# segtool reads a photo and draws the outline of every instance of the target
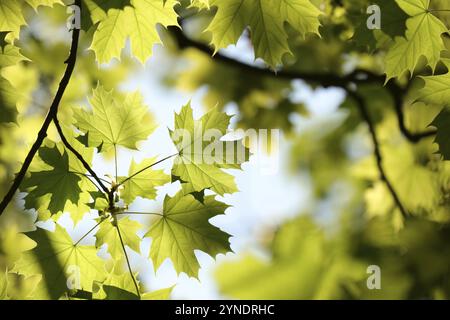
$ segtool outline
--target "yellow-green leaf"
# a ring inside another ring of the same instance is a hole
[[[284,24],[287,22],[292,27],[301,34],[312,33],[319,34],[319,30],[320,23],[318,18],[321,13],[309,0],[281,0],[277,1],[267,0],[211,0],[209,5],[217,7],[217,13],[209,26],[206,30],[212,33],[212,42],[216,52],[220,49],[236,43],[246,28],[250,28],[252,42],[255,50],[255,54],[256,58],[262,58],[270,67],[275,67],[282,63],[282,58],[284,54],[291,53],[287,40],[287,35]]]
[[[113,58],[120,58],[121,51],[125,47],[126,39],[130,39],[132,52],[143,64],[152,53],[153,45],[161,43],[157,30],[157,23],[165,27],[172,25],[178,25],[177,20],[177,15],[173,8],[178,1],[168,0],[166,4],[159,0],[134,0],[128,1],[120,0],[116,0],[116,5],[111,7],[103,14],[103,18],[98,18],[102,16],[97,10],[94,18],[100,20],[97,30],[95,31],[91,48],[95,52],[97,60],[101,63],[109,62]]]
[[[205,197],[204,205],[198,201],[191,195],[185,195],[181,191],[172,198],[168,197],[165,198],[162,216],[151,228],[145,236],[152,238],[152,245],[150,251],[150,255],[156,269],[169,257],[178,273],[183,272],[192,277],[198,277],[199,264],[194,254],[194,250],[200,250],[212,256],[222,253],[226,253],[231,250],[228,241],[229,235],[209,223],[209,219],[218,215],[223,214],[228,206],[215,200],[213,196]]]

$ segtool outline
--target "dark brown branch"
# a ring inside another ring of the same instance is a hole
[[[435,130],[429,130],[424,132],[416,133],[411,132],[406,126],[404,114],[403,109],[403,98],[406,94],[405,90],[397,85],[395,82],[389,82],[386,86],[390,93],[394,102],[394,108],[397,116],[398,124],[399,128],[402,133],[409,141],[413,143],[419,143],[422,139],[434,136],[438,132]]]
[[[69,57],[66,61],[67,66],[64,75],[60,82],[59,87],[45,119],[35,141],[25,159],[20,170],[17,174],[12,185],[0,204],[0,216],[4,211],[13,198],[25,176],[28,169],[34,157],[38,151],[44,140],[47,136],[47,131],[52,120],[57,113],[59,105],[73,73],[75,66],[77,57],[78,45],[80,33],[80,29],[74,29],[72,32],[72,39]],[[75,4],[82,10],[81,0],[75,0]]]
[[[314,73],[283,71],[277,71],[276,73],[269,69],[252,66],[225,56],[218,53],[214,54],[214,51],[207,45],[193,40],[189,38],[177,27],[170,27],[169,29],[176,40],[180,49],[194,48],[213,57],[214,60],[226,63],[248,73],[255,74],[260,76],[271,77],[288,80],[294,80],[298,79],[319,84],[324,87],[330,87],[332,86],[345,88],[350,83],[368,83],[375,82],[384,83],[384,77],[364,70],[356,70],[349,74],[344,76],[326,73]]]
[[[228,57],[224,56],[219,53],[214,55],[214,51],[208,46],[200,42],[188,38],[179,28],[171,27],[170,31],[177,41],[178,45],[180,49],[193,48],[212,56],[214,60],[227,64],[248,73],[266,77],[275,77],[279,79],[292,80],[302,80],[319,84],[324,87],[338,87],[346,90],[349,84],[377,83],[383,86],[385,81],[385,77],[365,70],[356,70],[347,75],[341,76],[335,74],[313,73],[282,71],[274,72],[266,68],[262,68],[246,64]],[[386,86],[394,101],[394,106],[398,121],[400,130],[405,137],[412,143],[416,143],[425,138],[432,136],[436,134],[436,130],[430,130],[425,132],[413,133],[406,127],[403,111],[403,100],[406,92],[394,82],[390,81]]]
[[[369,112],[366,106],[364,99],[359,95],[353,91],[347,90],[349,96],[353,98],[358,108],[363,119],[368,126],[369,130],[373,143],[374,149],[374,153],[376,160],[377,167],[380,175],[380,179],[384,182],[388,189],[396,205],[404,218],[408,218],[409,214],[403,205],[399,197],[392,184],[387,176],[383,166],[383,160],[381,152],[379,140],[376,131],[375,126],[372,120]]]
[[[85,169],[89,172],[93,179],[95,179],[98,184],[104,193],[105,191],[106,195],[109,191],[109,189],[103,184],[102,179],[99,178],[95,172],[90,166],[79,152],[69,143],[64,134],[57,117],[56,113],[53,118],[53,121],[56,127],[62,142],[68,150],[70,150],[82,164]]]
[[[204,44],[190,39],[178,28],[171,28],[172,33],[181,49],[190,48],[195,48],[213,57],[215,60],[226,63],[243,71],[262,76],[273,77],[289,80],[300,79],[309,82],[317,83],[325,87],[333,86],[343,88],[355,101],[363,119],[367,123],[372,139],[374,147],[374,153],[380,177],[387,187],[396,205],[404,217],[409,216],[392,184],[387,176],[383,166],[383,161],[378,138],[375,127],[365,103],[364,99],[356,93],[348,89],[350,84],[376,83],[383,85],[385,80],[384,76],[380,76],[367,71],[357,70],[345,76],[339,76],[332,74],[318,74],[297,72],[281,71],[275,73],[270,70],[249,65],[219,54],[214,54],[213,50],[208,46]],[[404,92],[394,83],[390,83],[388,86],[389,91],[393,97],[400,128],[405,137],[411,141],[416,142],[423,138],[433,135],[432,131],[423,133],[413,134],[406,128],[402,111]]]

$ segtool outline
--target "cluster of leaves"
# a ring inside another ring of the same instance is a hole
[[[152,200],[156,199],[156,188],[170,182],[171,178],[161,170],[152,170],[153,166],[158,163],[155,159],[148,159],[139,163],[131,162],[128,177],[116,177],[109,182],[110,194],[102,193],[81,163],[61,142],[57,143],[48,141],[42,146],[28,176],[22,184],[22,191],[26,192],[24,208],[37,210],[40,220],[51,218],[57,219],[61,213],[68,212],[76,224],[91,208],[99,212],[95,228],[95,246],[87,246],[73,241],[64,229],[57,224],[53,232],[39,229],[27,235],[36,242],[36,246],[25,253],[12,270],[27,276],[44,275],[33,296],[43,298],[60,298],[67,290],[68,266],[79,266],[81,283],[76,289],[93,293],[92,298],[98,298],[99,291],[94,291],[96,282],[101,289],[106,285],[140,296],[140,288],[133,288],[133,282],[124,280],[126,275],[117,271],[117,266],[109,273],[105,271],[105,262],[97,256],[97,250],[106,244],[113,262],[119,265],[124,258],[128,259],[125,246],[139,253],[142,239],[136,234],[145,227],[128,217],[127,209],[138,197]],[[181,148],[176,155],[181,158],[173,168],[172,175],[183,181],[183,189],[173,197],[166,196],[161,213],[128,213],[154,215],[159,217],[144,236],[153,238],[150,254],[156,269],[169,257],[178,273],[183,272],[197,278],[199,266],[193,250],[201,250],[213,256],[230,251],[229,235],[209,223],[210,218],[224,213],[227,206],[210,196],[204,196],[205,190],[209,189],[220,194],[235,192],[236,188],[233,177],[214,164],[195,163]],[[74,111],[75,126],[84,135],[70,140],[71,145],[76,147],[90,165],[94,152],[107,153],[113,151],[117,157],[117,148],[137,149],[137,143],[147,139],[155,127],[139,93],[132,93],[122,98],[100,86],[94,90],[90,102],[92,110],[78,109]],[[210,111],[199,120],[194,120],[189,104],[175,118],[175,129],[193,131],[194,123],[198,121],[208,125],[206,129],[219,128],[225,133],[228,127],[229,117],[215,110]],[[73,129],[67,128],[67,132],[74,136]],[[133,280],[136,274],[130,273]],[[109,196],[114,196],[112,203]]]
[[[169,257],[177,271],[197,278],[199,266],[193,250],[201,250],[212,256],[230,251],[229,235],[209,223],[210,218],[225,213],[227,205],[216,200],[214,196],[237,192],[234,178],[224,169],[240,169],[242,162],[229,164],[195,162],[191,146],[179,144],[173,131],[169,131],[177,149],[175,155],[131,163],[126,178],[112,172],[111,178],[103,179],[87,171],[96,155],[116,156],[120,149],[136,150],[156,127],[139,93],[122,94],[116,89],[135,65],[126,52],[143,64],[151,56],[154,45],[163,42],[176,60],[187,59],[189,67],[170,69],[165,83],[192,92],[206,85],[205,103],[209,106],[237,103],[240,113],[240,127],[283,128],[294,140],[293,166],[312,173],[317,199],[326,200],[335,185],[343,181],[352,186],[355,199],[350,211],[358,213],[364,207],[363,228],[336,236],[337,241],[328,241],[311,219],[301,218],[284,226],[275,237],[272,262],[266,264],[253,256],[223,270],[233,270],[233,277],[225,275],[218,278],[225,294],[242,298],[313,298],[372,297],[362,289],[363,266],[374,259],[382,265],[395,261],[394,256],[405,248],[411,251],[407,261],[388,274],[393,279],[409,270],[418,270],[420,282],[410,278],[393,286],[396,290],[391,297],[422,297],[448,293],[448,260],[437,258],[434,252],[448,252],[444,232],[449,222],[450,161],[450,56],[448,3],[444,0],[182,0],[83,0],[74,2],[82,7],[82,34],[75,72],[61,102],[58,116],[61,120],[63,138],[49,132],[20,187],[26,210],[36,209],[39,221],[59,219],[63,213],[68,213],[76,225],[91,211],[96,212],[92,231],[75,242],[57,222],[52,232],[41,228],[24,236],[6,222],[0,243],[0,298],[36,298],[87,297],[95,299],[154,299],[167,297],[171,289],[145,294],[130,266],[126,247],[139,253],[143,226],[129,217],[128,207],[139,198],[155,200],[158,186],[179,181],[182,189],[172,197],[166,196],[160,213],[140,212],[157,217],[143,235],[152,239],[150,257],[156,269]],[[32,19],[43,20],[54,30],[67,22],[66,0],[1,0],[0,8],[0,173],[5,191],[26,151],[15,152],[19,147],[32,144],[34,132],[46,112],[58,85],[68,50],[66,41],[49,41],[50,35],[27,26]],[[305,108],[293,99],[293,79],[304,80],[313,87],[318,85],[339,87],[350,93],[342,107],[351,115],[331,125],[320,123],[298,136],[292,131],[291,115],[305,114]],[[188,104],[175,117],[174,130],[184,129],[196,138],[196,128],[215,129],[225,136],[230,118],[215,108],[199,119],[195,120]],[[376,158],[371,152],[354,157],[348,142],[367,134],[361,129],[361,119],[355,115],[355,94],[375,121],[369,121]],[[251,46],[254,58],[262,60],[268,68],[249,65],[222,55],[221,50],[246,38]],[[366,240],[381,219],[384,229],[392,231],[396,240],[383,245]],[[368,30],[366,9],[373,2],[381,8],[381,30]],[[423,276],[420,261],[431,256],[438,263],[431,277]],[[79,267],[81,282],[68,292],[71,265]],[[152,167],[169,159],[175,160],[170,176]],[[72,108],[90,94],[90,108]],[[99,258],[97,251],[106,244],[110,259]],[[95,233],[95,245],[84,245],[83,239]],[[409,234],[420,235],[424,229],[423,241],[414,242]],[[9,210],[16,221],[23,207]],[[428,248],[419,245],[428,241],[430,245],[429,256],[420,257]],[[408,223],[405,212],[420,220]],[[369,248],[375,257],[360,253]],[[309,275],[297,281],[299,272]]]

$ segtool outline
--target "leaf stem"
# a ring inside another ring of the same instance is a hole
[[[144,168],[133,174],[119,183],[118,182],[118,186],[120,186],[140,174],[156,165],[157,165],[165,161],[178,155],[180,154],[178,153],[171,155],[160,160]]]
[[[99,222],[93,227],[84,235],[74,244],[75,247],[84,239],[93,231],[103,222],[107,219],[103,218],[102,218],[100,222]]]
[[[133,212],[125,211],[123,212],[117,213],[117,215],[129,214],[134,215],[151,215],[164,216],[164,215],[160,213],[144,212]]]
[[[383,159],[381,151],[380,146],[379,140],[376,131],[375,126],[367,109],[366,104],[363,98],[359,95],[351,90],[347,90],[348,93],[353,99],[356,103],[363,119],[368,126],[371,137],[373,142],[374,150],[374,155],[376,159],[377,166],[380,176],[381,180],[385,183],[396,205],[404,218],[409,217],[409,214],[403,205],[395,189],[387,176],[383,166]]]
[[[126,261],[128,269],[136,290],[137,296],[138,294],[139,300],[141,297],[139,287],[133,274],[128,256],[126,250],[121,233],[119,226],[119,222],[117,220],[116,227],[119,237]]]

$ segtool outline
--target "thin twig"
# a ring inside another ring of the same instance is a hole
[[[84,239],[93,231],[103,222],[107,219],[103,218],[102,218],[100,222],[99,222],[93,227],[83,236],[73,245],[76,246]]]
[[[136,290],[137,296],[138,294],[139,300],[141,297],[139,287],[137,283],[133,273],[131,267],[129,260],[124,243],[122,237],[118,222],[117,220],[116,227],[119,237],[124,254],[130,274]]]
[[[53,121],[56,127],[62,141],[66,148],[70,150],[82,164],[83,166],[90,174],[96,181],[99,185],[103,192],[108,193],[109,189],[103,184],[101,180],[79,152],[69,143],[65,136],[61,126],[57,118],[57,117],[56,113],[53,118]]]
[[[406,126],[403,108],[404,103],[403,98],[406,94],[406,92],[394,82],[390,81],[386,86],[390,93],[394,102],[394,109],[396,113],[397,117],[398,123],[399,128],[402,133],[409,141],[413,143],[419,143],[422,139],[430,137],[436,135],[437,131],[432,129],[424,132],[416,133],[411,132]]]
[[[356,103],[359,110],[363,119],[366,123],[369,129],[370,134],[373,142],[374,152],[375,157],[377,166],[380,176],[381,180],[385,183],[396,205],[404,218],[408,218],[409,214],[402,203],[398,195],[388,177],[384,169],[382,153],[381,152],[379,140],[376,131],[375,126],[367,109],[366,104],[363,98],[359,95],[353,91],[347,90],[348,94],[353,98]]]
[[[115,181],[117,184],[118,176],[118,165],[117,150],[117,146],[118,145],[114,144],[114,151],[115,167]]]
[[[0,204],[0,216],[4,211],[13,198],[16,192],[19,188],[31,164],[34,157],[38,151],[47,135],[47,131],[53,118],[57,114],[59,105],[66,89],[69,83],[75,67],[77,57],[78,45],[80,33],[80,29],[73,29],[72,34],[72,38],[70,52],[68,59],[66,61],[67,66],[64,75],[60,82],[59,87],[45,119],[35,141],[25,159],[19,172],[17,173],[12,185]],[[75,5],[79,7],[80,11],[82,10],[82,0],[75,0]]]
[[[133,178],[140,174],[156,165],[157,165],[169,159],[178,155],[180,154],[178,153],[171,155],[160,160],[138,171],[130,176],[119,183],[118,182],[117,186],[121,186],[122,185]]]

